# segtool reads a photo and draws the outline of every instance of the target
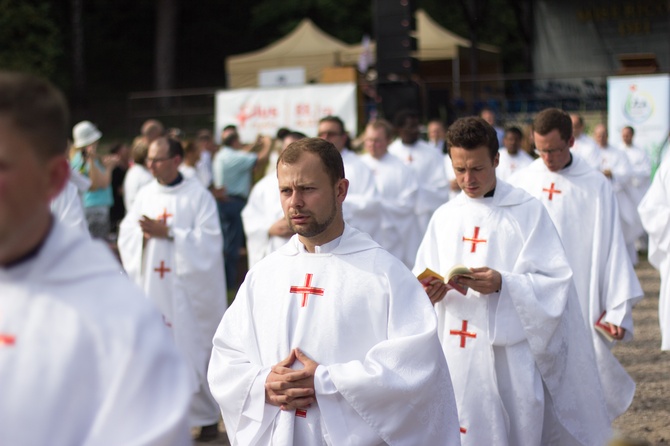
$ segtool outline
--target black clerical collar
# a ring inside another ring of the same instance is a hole
[[[177,174],[177,177],[170,183],[165,186],[170,187],[171,187],[175,186],[179,184],[183,181],[183,177],[181,173],[179,171]]]
[[[494,196],[495,190],[495,186],[494,188],[485,194],[484,193],[483,198],[489,198]]]
[[[561,170],[568,168],[570,165],[571,167],[571,165],[573,161],[573,157],[571,152],[570,155],[570,159],[569,161]]]
[[[54,221],[52,217],[49,228],[42,240],[40,240],[38,244],[26,253],[18,258],[11,261],[10,262],[0,266],[0,267],[8,269],[18,266],[27,262],[31,260],[37,256],[41,250],[45,243],[50,233],[53,228],[53,223]]]

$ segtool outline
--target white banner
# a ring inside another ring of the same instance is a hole
[[[627,76],[608,77],[608,134],[610,145],[621,146],[621,132],[624,127],[631,126],[634,130],[634,144],[645,149],[650,156],[655,167],[660,161],[660,156],[663,146],[667,141],[670,130],[670,75],[664,74],[657,75]]]
[[[274,137],[277,130],[282,127],[286,127],[293,131],[298,131],[310,136],[316,136],[318,121],[323,117],[334,114],[344,121],[347,130],[354,138],[357,131],[357,121],[356,88],[355,84],[325,84],[292,87],[257,89],[242,89],[216,92],[216,117],[214,134],[220,137],[220,132],[226,125],[235,124],[243,142],[253,142],[259,134],[266,135]]]

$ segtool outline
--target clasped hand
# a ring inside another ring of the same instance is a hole
[[[314,374],[319,364],[309,358],[298,349],[293,349],[289,356],[272,367],[265,384],[265,399],[266,403],[280,407],[281,410],[292,410],[309,407],[312,403],[316,402],[314,383]],[[302,363],[305,367],[299,370],[291,369],[295,361]]]

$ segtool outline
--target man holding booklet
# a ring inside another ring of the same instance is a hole
[[[464,118],[455,122],[447,132],[449,152],[458,183],[464,193],[442,206],[434,213],[418,252],[415,268],[438,315],[438,333],[448,362],[457,404],[463,445],[578,445],[605,444],[611,431],[603,393],[597,373],[590,335],[582,322],[571,270],[557,232],[542,204],[525,192],[497,179],[494,171],[498,164],[498,143],[495,130],[481,118]],[[450,285],[437,276],[445,272]],[[432,280],[424,277],[436,271]]]

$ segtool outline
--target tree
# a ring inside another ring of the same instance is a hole
[[[58,28],[50,16],[50,5],[46,3],[33,4],[33,2],[22,0],[0,0],[0,68],[28,72],[50,78],[55,75],[59,58],[62,54],[61,41],[61,36]]]

